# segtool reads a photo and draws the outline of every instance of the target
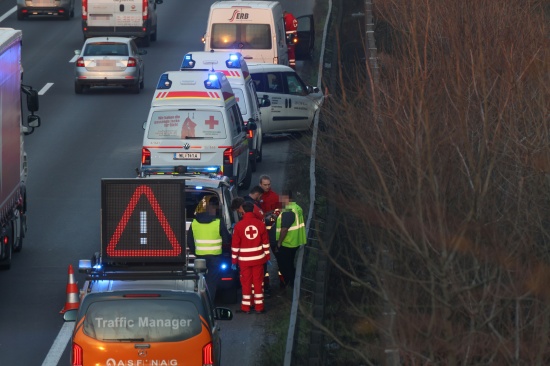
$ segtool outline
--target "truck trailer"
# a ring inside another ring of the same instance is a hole
[[[24,135],[32,134],[33,130],[41,125],[40,117],[34,114],[38,109],[38,92],[31,87],[22,84],[23,72],[21,61],[22,31],[6,28],[0,28],[0,269],[10,269],[12,260],[12,253],[21,251],[26,230],[26,201],[27,197],[25,185],[27,177],[27,163],[24,145]],[[25,124],[23,121],[23,94],[26,98],[26,106],[28,113]]]

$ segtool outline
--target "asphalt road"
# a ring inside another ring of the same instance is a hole
[[[153,43],[145,56],[145,88],[138,96],[121,89],[94,90],[83,95],[74,95],[73,78],[74,64],[70,61],[83,42],[80,19],[80,1],[77,0],[76,17],[68,21],[53,19],[34,19],[18,22],[14,13],[0,22],[0,26],[23,29],[23,61],[25,82],[42,91],[39,114],[43,125],[25,140],[29,164],[28,191],[28,229],[23,251],[14,256],[11,270],[0,272],[0,366],[41,366],[64,323],[59,313],[65,302],[68,264],[77,268],[79,258],[88,258],[100,248],[100,178],[135,177],[135,169],[139,164],[144,122],[159,75],[165,71],[179,69],[181,58],[186,52],[202,49],[201,37],[204,33],[210,1],[166,1],[158,7],[158,41]],[[254,365],[259,349],[253,346],[263,334],[263,320],[255,317],[243,318],[236,317],[233,321],[222,323],[223,365]],[[264,147],[264,158],[253,178],[254,184],[259,174],[271,174],[274,188],[281,190],[284,181],[286,153],[292,140],[284,137],[267,140]],[[288,0],[281,3],[298,16],[312,12],[313,1]],[[0,0],[0,17],[15,6],[15,1]],[[69,365],[69,347],[61,347],[60,365]],[[77,274],[77,280],[82,283],[84,279]]]

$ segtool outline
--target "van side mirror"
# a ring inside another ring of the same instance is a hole
[[[315,93],[319,93],[319,91],[320,91],[318,87],[309,86],[308,84],[307,89],[308,94]]]
[[[79,50],[74,50],[74,54],[77,56],[79,56],[81,54],[81,50],[77,49]]]
[[[214,309],[214,316],[216,320],[230,320],[233,318],[233,314],[231,310],[227,308],[218,307]]]
[[[144,122],[142,126],[142,127],[145,131],[146,127],[146,123],[148,122]]]
[[[268,95],[263,95],[259,102],[260,103],[260,107],[267,107],[271,106],[271,103]]]
[[[72,322],[76,321],[77,315],[77,309],[72,309],[67,311],[63,314],[63,318],[65,322]]]
[[[257,130],[257,125],[254,119],[252,118],[250,118],[247,123],[246,128],[247,130],[251,130],[253,131]]]

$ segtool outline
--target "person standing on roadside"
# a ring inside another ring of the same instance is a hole
[[[257,219],[253,214],[254,204],[250,202],[244,202],[238,211],[243,214],[242,220],[235,224],[232,241],[232,269],[236,271],[238,262],[240,269],[240,276],[242,288],[242,293],[241,312],[247,313],[251,313],[251,307],[254,306],[256,313],[261,314],[265,312],[264,303],[263,283],[264,273],[264,264],[269,262],[270,256],[269,241],[265,225],[262,221]],[[253,299],[252,297],[252,285],[254,289]]]
[[[277,217],[276,224],[276,235],[277,247],[275,253],[278,265],[286,284],[293,288],[295,273],[295,257],[297,250],[301,245],[305,245],[307,240],[306,235],[304,218],[302,209],[299,205],[292,201],[292,192],[286,189],[281,195],[281,202],[283,206],[281,214]]]
[[[219,201],[218,197],[214,196],[205,196],[201,204],[206,208],[205,212],[200,212],[196,214],[189,228],[188,233],[187,240],[191,254],[195,255],[197,259],[206,259],[207,272],[205,277],[208,289],[213,302],[216,295],[216,290],[220,274],[220,267],[222,260],[222,250],[223,244],[231,244],[231,236],[224,222],[218,217]]]
[[[293,14],[285,10],[283,14],[285,26],[286,40],[287,45],[289,62],[289,66],[295,69],[296,67],[295,44],[297,41],[297,32],[298,22],[296,18],[295,18]]]
[[[259,181],[259,186],[262,188],[263,192],[261,199],[261,208],[265,215],[272,212],[276,209],[280,208],[279,195],[273,191],[271,187],[271,180],[270,176],[266,175],[261,175]]]

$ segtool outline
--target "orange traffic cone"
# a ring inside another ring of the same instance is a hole
[[[64,308],[60,312],[60,314],[64,314],[66,311],[79,308],[79,292],[77,287],[77,283],[75,281],[74,275],[74,271],[72,265],[69,265],[68,272],[68,282],[66,288],[67,297],[66,302]]]

